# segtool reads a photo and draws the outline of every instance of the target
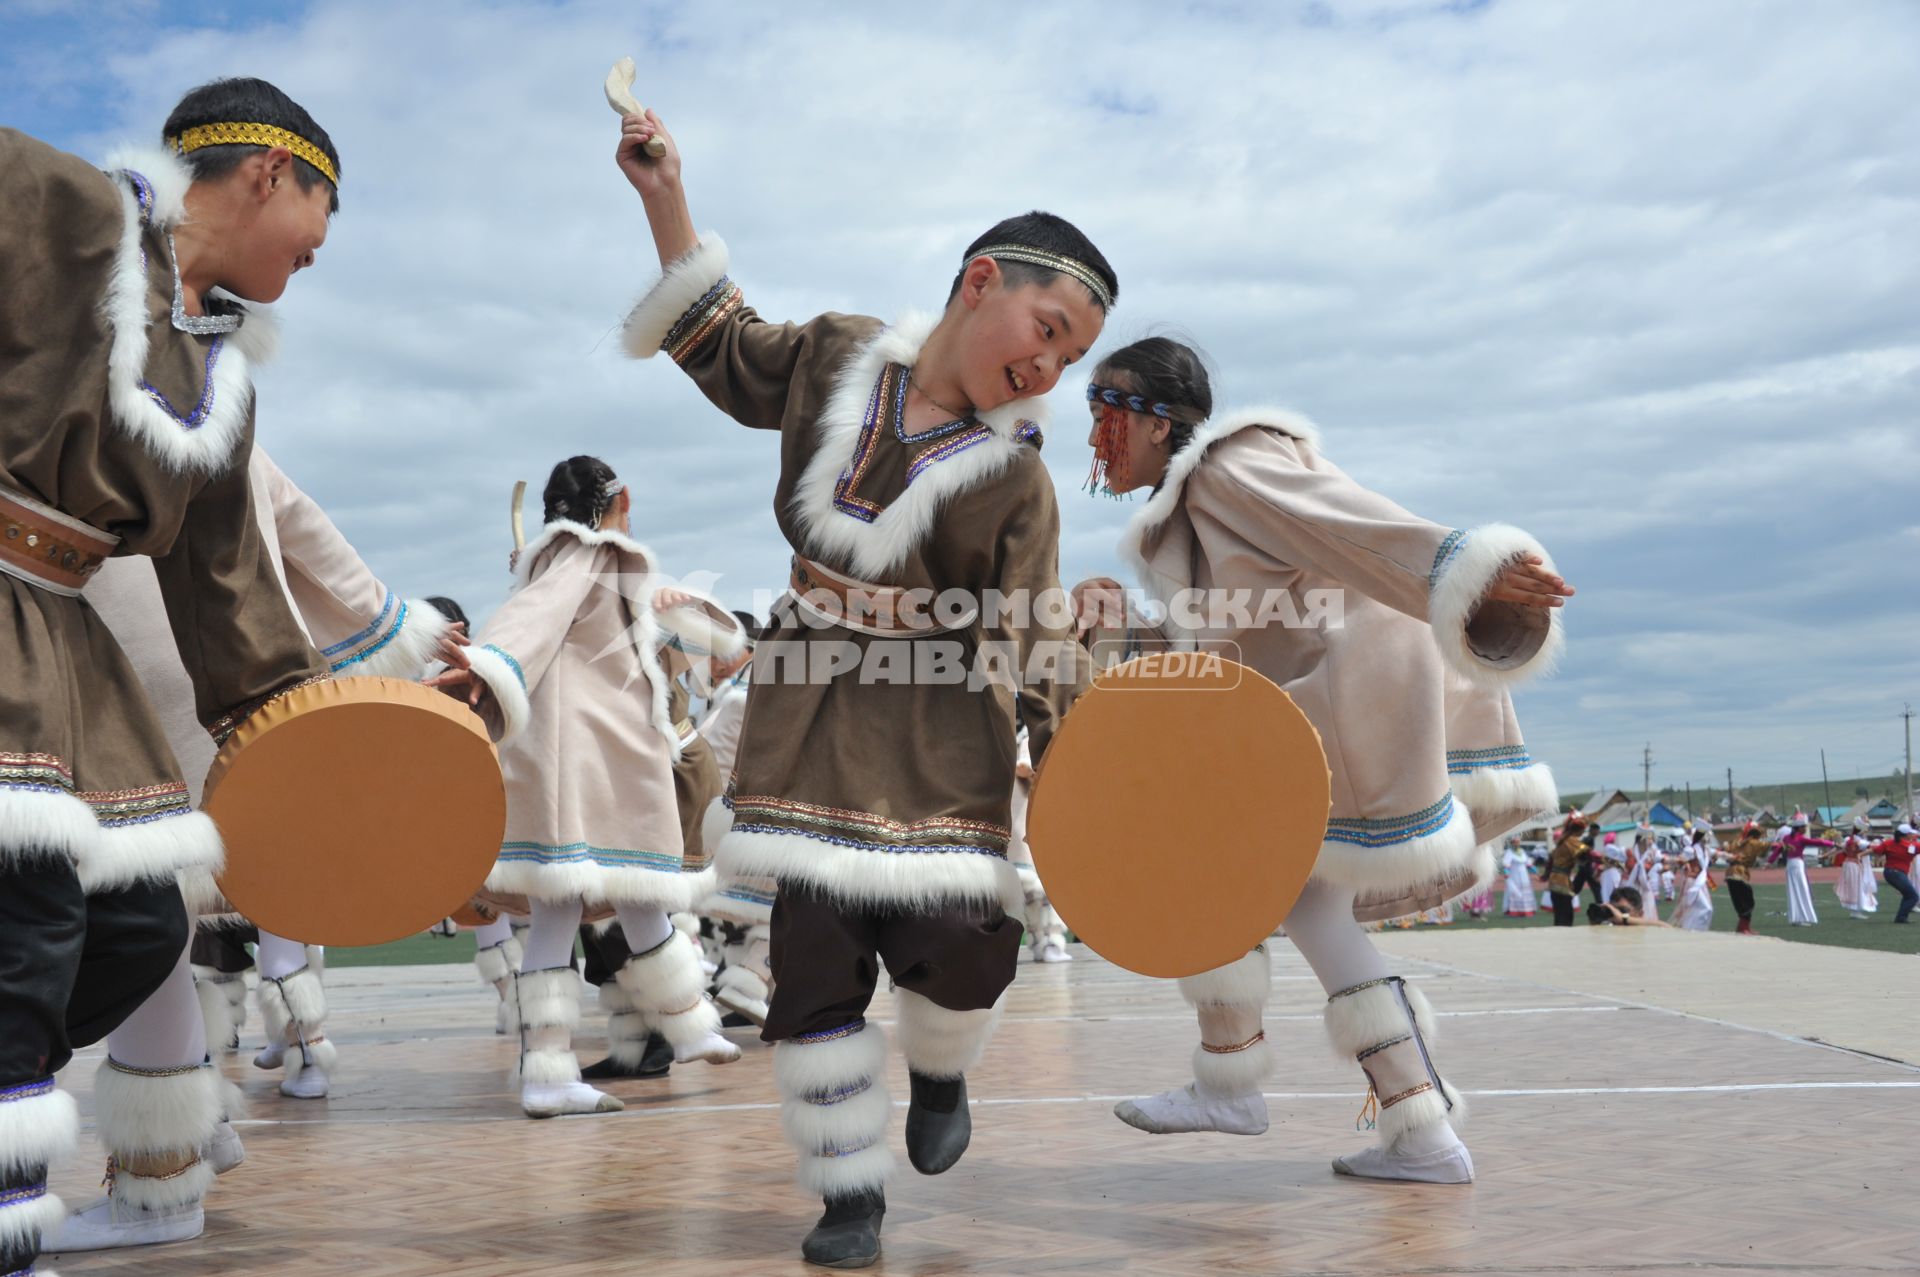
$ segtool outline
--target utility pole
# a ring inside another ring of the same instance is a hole
[[[1830,810],[1832,806],[1827,764],[1823,748],[1820,752],[1822,766],[1823,788],[1823,795],[1825,799],[1825,804]]]
[[[1728,819],[1733,822],[1737,817],[1733,780],[1730,767],[1726,770],[1728,805]]]
[[[1686,798],[1685,798],[1688,816],[1690,820],[1694,818],[1695,814],[1691,792],[1690,781],[1685,783]]]
[[[1914,802],[1912,770],[1911,723],[1914,716],[1910,703],[1903,706],[1903,715],[1906,747],[1905,780],[1907,814],[1910,820],[1914,813]]]
[[[1643,799],[1647,803],[1649,820],[1651,815],[1651,805],[1650,772],[1652,760],[1650,742],[1648,742],[1643,751]]]

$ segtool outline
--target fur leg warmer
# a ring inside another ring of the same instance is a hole
[[[76,1144],[79,1124],[77,1107],[71,1096],[57,1089],[51,1077],[0,1088],[0,1184],[9,1186],[0,1196],[0,1251],[15,1252],[36,1250],[41,1236],[55,1228],[66,1216],[61,1199],[46,1190],[47,1167],[69,1156]]]
[[[213,1168],[201,1158],[223,1116],[226,1099],[221,1079],[210,1063],[169,1069],[143,1069],[125,1065],[109,1057],[95,1074],[95,1112],[101,1142],[109,1154],[109,1196],[125,1207],[165,1211],[201,1202],[214,1178]],[[131,1168],[152,1169],[156,1164],[166,1166],[165,1174],[143,1174]]]
[[[700,964],[698,943],[677,927],[661,944],[628,960],[615,975],[616,982],[639,1014],[677,1048],[696,1045],[719,1030],[720,1014],[705,993],[707,978]]]
[[[1177,981],[1183,997],[1198,1011],[1202,1022],[1202,1040],[1193,1055],[1195,1082],[1203,1089],[1217,1095],[1242,1095],[1259,1090],[1275,1071],[1275,1059],[1261,1022],[1271,991],[1270,958],[1264,946],[1258,946],[1242,958],[1222,967]]]
[[[838,1029],[802,1035],[776,1045],[774,1069],[782,1099],[782,1128],[798,1155],[799,1184],[822,1198],[847,1196],[865,1190],[882,1189],[893,1171],[893,1156],[885,1141],[892,1108],[885,1081],[886,1041],[879,1027],[857,1021]]]
[[[911,1071],[933,1079],[951,1079],[961,1077],[979,1062],[1004,1009],[1004,995],[990,1008],[965,1011],[951,1011],[908,989],[898,989],[896,996],[898,1011],[898,1032],[903,1055]]]
[[[580,1081],[579,1065],[570,1040],[580,1018],[581,980],[571,966],[517,974],[515,981],[515,996],[521,1035],[521,1051],[512,1081],[539,1084],[561,1084]]]
[[[328,1004],[320,977],[310,965],[279,979],[262,978],[258,990],[263,1022],[270,1042],[286,1044],[285,1083],[292,1084],[309,1067],[330,1076],[337,1061],[337,1050],[323,1033]]]
[[[1337,1053],[1357,1059],[1369,1081],[1369,1109],[1378,1104],[1377,1126],[1383,1144],[1390,1145],[1404,1133],[1444,1121],[1457,1128],[1465,1120],[1466,1106],[1459,1094],[1437,1073],[1430,1054],[1435,1035],[1433,1013],[1423,994],[1400,977],[1386,977],[1336,992],[1328,1000],[1324,1016],[1328,1032]]]

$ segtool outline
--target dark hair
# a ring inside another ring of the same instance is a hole
[[[734,609],[731,614],[740,625],[747,638],[749,648],[761,637],[762,631],[761,623],[752,613]]]
[[[466,623],[471,630],[470,619],[458,602],[445,596],[429,596],[425,601],[451,623]]]
[[[1638,889],[1631,887],[1623,886],[1615,889],[1609,899],[1609,903],[1616,903],[1624,905],[1632,911],[1637,912],[1643,910],[1644,900]]]
[[[968,264],[985,248],[1007,244],[1035,248],[1072,259],[1090,268],[1105,283],[1110,297],[1116,300],[1120,293],[1116,274],[1099,250],[1076,226],[1056,215],[1038,210],[1001,221],[970,244],[950,288],[948,302],[957,294]],[[1064,273],[1029,263],[995,258],[1005,279],[1012,288],[1027,284],[1049,285]],[[1109,307],[1089,289],[1089,294],[1104,314]]]
[[[1114,388],[1138,394],[1150,400],[1193,410],[1202,422],[1212,415],[1213,405],[1210,377],[1203,354],[1191,345],[1163,336],[1151,336],[1122,347],[1105,356],[1096,367],[1095,381],[1106,380],[1113,373],[1123,374],[1125,384],[1115,384]],[[1171,421],[1169,456],[1177,453],[1192,440],[1195,423]]]
[[[163,127],[163,138],[171,139],[192,128],[215,123],[254,123],[270,125],[294,133],[317,146],[331,163],[337,176],[342,171],[340,157],[330,138],[306,110],[271,83],[257,78],[227,78],[212,81],[189,91],[172,110]],[[203,147],[182,157],[196,180],[213,180],[227,175],[247,157],[268,150],[264,146],[238,144]],[[294,177],[303,191],[311,191],[318,182],[330,186],[330,213],[339,211],[338,187],[308,161],[295,156]]]
[[[617,477],[608,463],[591,456],[577,455],[554,466],[543,493],[544,521],[550,523],[557,519],[565,519],[591,527],[595,526],[611,502],[605,487]]]

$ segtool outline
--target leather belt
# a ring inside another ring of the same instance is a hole
[[[971,606],[965,615],[944,623],[935,619],[931,610],[932,599],[925,593],[865,582],[840,574],[796,553],[792,560],[790,591],[803,609],[838,626],[870,634],[921,636],[958,629],[971,623],[977,613]]]
[[[60,595],[77,596],[120,542],[120,538],[101,531],[11,489],[0,487],[0,570]]]

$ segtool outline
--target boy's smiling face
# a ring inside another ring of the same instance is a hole
[[[991,258],[980,257],[967,266],[955,302],[962,307],[961,379],[963,392],[978,411],[996,408],[1017,399],[1042,396],[1054,389],[1064,368],[1084,357],[1103,329],[1105,315],[1084,286],[1067,276],[1050,273],[1045,283],[1011,282]]]

